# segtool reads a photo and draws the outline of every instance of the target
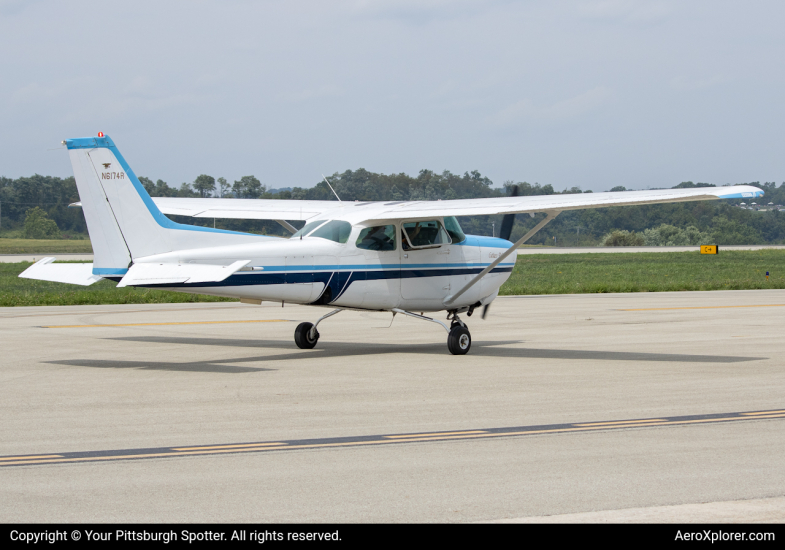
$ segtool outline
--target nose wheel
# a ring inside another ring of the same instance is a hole
[[[449,332],[447,344],[450,352],[454,355],[462,355],[467,354],[471,346],[471,336],[469,331],[465,325],[455,323]]]

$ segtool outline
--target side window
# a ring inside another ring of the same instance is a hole
[[[346,243],[351,232],[351,226],[348,222],[336,220],[332,220],[321,226],[310,234],[309,237],[316,237],[325,239],[344,244]]]
[[[404,249],[436,246],[447,244],[451,242],[450,238],[438,220],[424,220],[426,221],[409,222],[402,224],[403,242]]]
[[[369,227],[362,230],[356,242],[356,248],[377,251],[391,251],[396,249],[396,233],[394,225],[379,226]]]

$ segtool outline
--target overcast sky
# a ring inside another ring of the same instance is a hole
[[[375,172],[417,174],[422,168],[460,173],[477,169],[500,186],[507,179],[603,191],[620,184],[630,188],[669,187],[686,180],[709,182],[785,181],[785,3],[778,1],[582,1],[530,2],[457,0],[323,1],[96,1],[0,0],[0,175],[14,178],[37,173],[67,177],[73,173],[60,140],[105,132],[112,137],[136,173],[177,185],[204,173],[233,180],[252,173],[269,187],[312,186],[324,175],[362,167]]]

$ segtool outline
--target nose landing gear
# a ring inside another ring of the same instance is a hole
[[[469,330],[464,326],[457,324],[449,331],[447,344],[450,352],[454,355],[464,355],[470,350],[471,344],[471,336]]]
[[[447,320],[452,321],[449,329],[446,324],[435,319],[396,308],[391,311],[398,313],[439,324],[448,332],[448,342],[447,340],[448,350],[455,355],[465,355],[470,350],[471,344],[471,336],[467,326],[458,316],[456,309],[448,312]]]

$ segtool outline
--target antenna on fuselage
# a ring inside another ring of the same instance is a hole
[[[327,184],[338,200],[340,203],[341,201],[341,199],[340,198],[332,187],[329,182],[323,174],[322,175],[324,180]]]

